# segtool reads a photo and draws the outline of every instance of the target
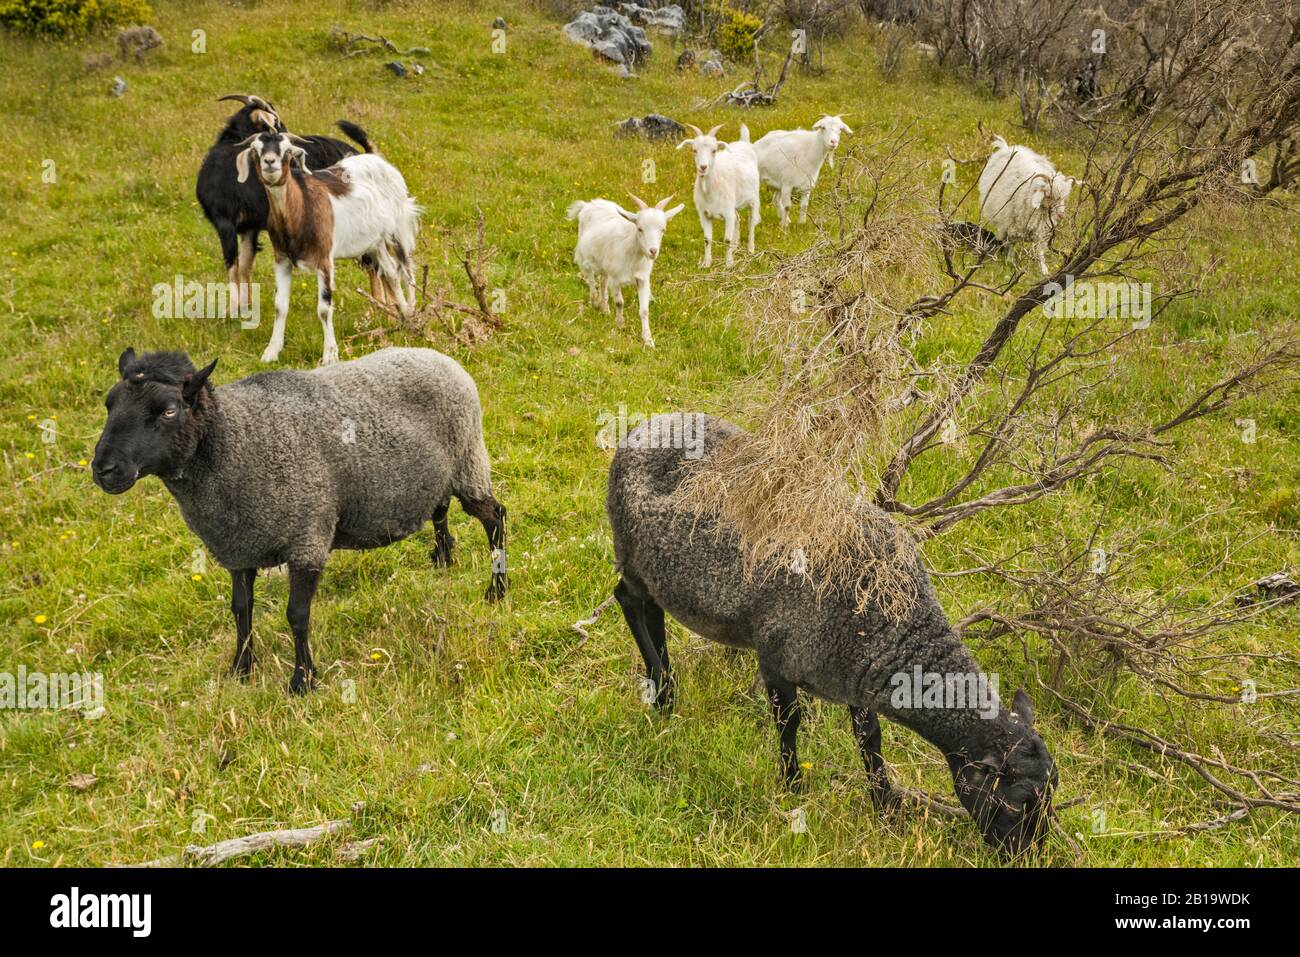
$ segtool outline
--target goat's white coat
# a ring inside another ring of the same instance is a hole
[[[794,190],[800,192],[799,224],[806,223],[808,206],[812,190],[816,186],[823,163],[834,167],[834,150],[838,147],[842,132],[852,134],[852,130],[837,116],[822,116],[809,131],[804,129],[770,131],[754,143],[761,182],[777,190],[774,200],[782,227],[788,227]]]
[[[1043,275],[1048,273],[1045,254],[1056,227],[1065,214],[1067,200],[1076,180],[1059,173],[1047,158],[1024,146],[1009,146],[1001,136],[993,138],[994,149],[982,170],[979,181],[980,216],[997,238],[1008,242],[1027,241],[1031,243]]]
[[[372,257],[379,275],[392,292],[403,315],[412,315],[415,302],[413,258],[421,209],[409,194],[402,174],[379,155],[370,152],[346,157],[330,168],[350,185],[347,193],[340,196],[327,191],[333,214],[329,268],[306,261],[291,262],[277,251],[275,304],[276,316],[271,338],[262,355],[262,362],[276,362],[282,349],[294,266],[318,273],[317,311],[323,331],[322,365],[337,361],[338,349],[332,325],[334,260]],[[283,205],[286,189],[303,189],[289,174],[276,187],[262,183],[274,208]],[[238,157],[241,183],[247,177],[249,158],[258,154],[252,146]],[[283,162],[293,155],[286,150]]]
[[[646,206],[633,213],[608,200],[597,199],[589,201],[574,201],[567,210],[567,219],[578,221],[578,238],[574,253],[574,261],[589,286],[589,304],[608,314],[609,287],[613,287],[617,325],[624,325],[622,286],[636,283],[643,341],[649,348],[655,345],[649,326],[650,278],[669,221],[684,209],[684,204],[664,211],[667,199],[654,206]]]
[[[760,182],[757,156],[746,126],[741,124],[741,140],[729,143],[718,141],[714,135],[720,126],[706,133],[691,125],[696,136],[679,143],[678,150],[690,144],[694,152],[696,172],[693,191],[693,197],[705,241],[705,252],[701,267],[710,268],[712,261],[712,219],[724,219],[724,238],[727,243],[726,266],[732,266],[738,237],[739,210],[749,208],[748,251],[755,252],[755,231],[760,218]]]

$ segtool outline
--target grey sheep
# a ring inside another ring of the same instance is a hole
[[[921,560],[911,551],[883,550],[885,559],[906,563],[905,578],[914,584],[914,599],[904,620],[890,619],[874,601],[858,610],[855,582],[833,582],[819,598],[806,575],[788,569],[746,577],[738,533],[690,509],[674,496],[693,458],[705,459],[741,430],[730,423],[701,413],[675,413],[643,422],[621,443],[610,468],[606,501],[620,581],[614,592],[643,657],[659,708],[671,709],[674,689],[664,626],[665,610],[693,632],[723,644],[755,651],[779,735],[782,771],[791,785],[800,775],[795,741],[801,713],[796,688],[847,706],[878,808],[892,809],[899,803],[882,756],[879,713],[909,728],[939,748],[949,764],[957,794],[990,845],[1012,856],[1039,844],[1046,828],[1058,772],[1045,744],[1032,728],[1033,706],[1023,690],[1017,692],[1010,712],[999,702],[975,660],[946,619]],[[984,694],[910,700],[899,692],[933,675],[983,682]],[[879,508],[845,504],[862,509],[864,521],[874,526],[873,541],[892,542],[893,521]]]
[[[91,466],[95,482],[110,495],[125,492],[142,476],[158,475],[179,504],[185,521],[230,573],[237,646],[231,673],[246,678],[253,664],[251,632],[254,580],[258,569],[287,563],[289,570],[288,620],[295,639],[295,667],[289,690],[298,694],[313,686],[315,673],[308,643],[310,604],[331,549],[368,549],[392,543],[417,532],[431,518],[435,526],[434,564],[450,564],[453,541],[446,522],[451,495],[483,524],[494,559],[488,601],[505,594],[505,508],[493,497],[476,383],[455,360],[431,349],[389,348],[352,361],[307,372],[287,370],[261,373],[214,389],[208,381],[217,361],[200,370],[180,351],[138,355],[129,348],[118,359],[119,380],[106,395],[107,421]]]

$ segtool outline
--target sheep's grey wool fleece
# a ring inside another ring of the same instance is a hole
[[[608,482],[607,503],[618,570],[634,589],[641,590],[690,630],[715,641],[756,651],[761,669],[822,698],[847,705],[871,708],[917,731],[947,753],[958,753],[977,743],[999,754],[1023,733],[999,703],[999,719],[983,719],[975,709],[894,709],[890,703],[895,674],[911,675],[918,663],[926,673],[981,675],[980,667],[948,623],[923,564],[915,554],[895,556],[909,564],[917,594],[906,620],[892,620],[870,603],[859,613],[853,582],[835,583],[819,597],[808,578],[787,568],[746,578],[738,533],[684,508],[673,496],[689,468],[700,464],[740,430],[725,420],[699,413],[703,434],[703,457],[693,462],[678,448],[643,448],[649,435],[668,435],[668,425],[656,417],[632,430],[613,458]],[[860,506],[866,522],[892,524],[892,519],[875,506]],[[892,535],[876,533],[870,540],[888,542]]]
[[[217,388],[201,419],[202,434],[195,453],[179,475],[163,476],[187,523],[223,566],[234,569],[268,567],[285,563],[321,569],[331,548],[371,548],[414,534],[450,496],[480,500],[490,494],[490,463],[483,439],[479,398],[474,381],[455,360],[432,349],[387,348],[358,359],[307,371],[266,371]]]

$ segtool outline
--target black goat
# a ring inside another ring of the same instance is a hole
[[[287,132],[272,104],[257,96],[231,93],[218,99],[242,102],[244,107],[229,118],[201,164],[196,183],[196,196],[206,216],[218,233],[225,265],[232,288],[232,303],[242,307],[247,303],[259,233],[266,228],[269,206],[265,191],[257,180],[238,182],[235,158],[250,136],[266,131]],[[359,151],[344,141],[324,136],[304,136],[295,140],[306,152],[306,162],[309,169],[324,169]],[[365,131],[355,124],[340,119],[336,125],[367,153],[374,152]]]

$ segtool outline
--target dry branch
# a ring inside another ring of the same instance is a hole
[[[222,841],[207,846],[187,845],[179,855],[174,855],[131,866],[144,867],[173,867],[189,864],[205,867],[216,866],[229,860],[277,847],[303,847],[351,827],[347,820],[335,820],[316,827],[267,831]]]

